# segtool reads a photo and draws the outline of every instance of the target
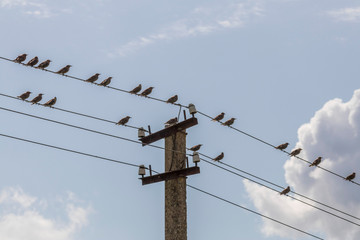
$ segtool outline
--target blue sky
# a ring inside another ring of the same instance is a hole
[[[344,175],[359,168],[357,146],[359,99],[354,91],[359,89],[359,38],[360,6],[357,1],[260,0],[246,1],[127,1],[93,0],[84,1],[0,0],[0,22],[2,33],[0,57],[14,58],[24,52],[41,60],[52,59],[49,69],[56,70],[70,63],[73,67],[68,74],[86,79],[98,71],[101,79],[112,75],[112,86],[129,90],[141,83],[144,87],[155,86],[152,96],[165,100],[177,93],[182,104],[194,103],[198,109],[212,116],[225,112],[226,118],[236,117],[235,127],[275,144],[290,142],[290,149],[304,145],[303,157],[311,159],[317,154],[328,158],[329,168]],[[80,240],[111,239],[164,239],[164,183],[142,186],[137,174],[137,169],[1,137],[0,198],[0,229],[4,238],[23,239],[17,232],[23,232],[31,240],[50,235],[56,240],[73,239]],[[58,107],[116,121],[127,115],[132,116],[129,124],[136,126],[151,126],[154,131],[162,129],[163,123],[177,115],[179,108],[73,80],[1,60],[0,65],[0,93],[16,96],[28,90],[37,93],[44,93],[44,101],[56,96]],[[309,179],[317,179],[317,172],[303,172],[306,165],[297,165],[285,155],[267,146],[198,115],[199,125],[188,130],[187,146],[203,143],[202,153],[215,157],[222,152],[226,154],[223,161],[283,186],[289,186],[315,198],[323,198],[314,192],[329,185],[314,185]],[[322,225],[322,221],[330,226],[341,226],[351,232],[350,240],[360,236],[359,230],[336,219],[325,221],[318,212],[285,200],[245,182],[242,179],[201,162],[201,174],[188,177],[188,183],[323,237],[341,239],[331,229]],[[155,170],[163,170],[163,151],[7,112],[0,111],[1,133],[29,139],[136,164],[151,164]],[[269,239],[309,239],[290,230],[275,231],[279,226],[269,224],[257,216],[188,188],[188,239],[195,239]],[[2,97],[0,106],[133,139],[137,138],[136,130],[93,120]],[[359,205],[357,188],[327,174],[322,179],[347,198],[337,199],[339,192],[326,191],[328,203],[351,212],[357,212],[347,206],[350,197],[355,206]],[[333,146],[348,141],[351,154],[339,157],[344,149],[328,153]],[[275,203],[280,201],[280,206],[290,206],[292,215],[283,214]],[[306,225],[315,216],[320,218],[315,226]]]

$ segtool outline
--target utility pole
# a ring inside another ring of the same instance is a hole
[[[200,169],[197,165],[197,161],[195,161],[195,166],[190,168],[186,154],[186,129],[195,125],[197,125],[197,120],[194,116],[191,118],[186,120],[185,111],[184,114],[185,120],[181,122],[169,126],[157,132],[141,138],[143,146],[159,140],[163,138],[165,139],[165,172],[154,176],[149,165],[150,176],[144,177],[145,173],[145,166],[140,167],[139,172],[142,176],[141,180],[143,185],[149,184],[162,181],[165,181],[165,240],[187,240],[187,215],[186,192],[186,182],[187,176],[200,173]]]

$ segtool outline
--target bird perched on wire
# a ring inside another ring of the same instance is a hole
[[[290,187],[289,186],[286,188],[281,192],[280,191],[280,195],[285,195],[290,192]]]
[[[51,99],[44,104],[44,106],[52,107],[55,103],[56,103],[57,99],[55,96],[53,99]]]
[[[300,153],[302,149],[300,148],[293,150],[289,155],[291,156],[295,156],[299,154]]]
[[[281,144],[274,148],[276,149],[283,150],[287,148],[289,144],[290,143],[285,143]]]
[[[27,54],[23,54],[19,55],[15,60],[14,58],[14,62],[20,63],[26,60],[26,58]]]
[[[34,57],[34,58],[29,61],[26,65],[29,66],[33,67],[35,65],[39,62],[39,60],[37,56]]]
[[[66,73],[70,70],[71,65],[66,65],[66,66],[62,68],[58,71],[56,73],[64,75]]]
[[[35,97],[35,98],[30,101],[32,104],[32,105],[41,101],[42,99],[42,95],[44,94],[41,93],[39,94]]]
[[[44,69],[49,66],[49,65],[51,61],[52,60],[47,60],[39,64],[39,65],[35,68]]]
[[[17,97],[20,98],[22,100],[26,100],[28,97],[29,99],[29,97],[31,93],[32,92],[28,91],[24,93]]]
[[[317,159],[313,161],[314,162],[310,164],[309,167],[316,166],[317,166],[321,163],[322,157],[318,157]]]
[[[142,86],[140,83],[139,85],[129,92],[129,93],[134,94],[136,94],[141,91],[142,87]]]
[[[199,145],[196,145],[190,148],[189,150],[193,151],[197,151],[201,148],[202,144],[197,144]]]
[[[165,102],[168,103],[174,104],[178,99],[178,95],[175,95],[171,97]]]
[[[225,114],[223,111],[222,113],[221,113],[211,120],[214,121],[219,121],[223,119]]]
[[[98,78],[100,74],[98,73],[95,74],[86,80],[86,82],[94,83],[97,79],[98,81]]]
[[[167,121],[165,124],[170,125],[177,123],[178,121],[177,117],[173,118]]]
[[[124,125],[128,122],[131,117],[129,116],[127,116],[118,121],[119,122],[115,124],[117,125]]]
[[[100,83],[99,85],[102,86],[106,86],[110,84],[111,82],[112,77],[109,77],[107,78]]]
[[[356,173],[354,171],[353,173],[346,177],[345,180],[351,181],[352,180],[356,177]]]
[[[219,161],[223,159],[224,157],[224,153],[223,152],[212,160],[217,161]]]
[[[150,87],[146,89],[139,95],[144,96],[148,96],[152,91],[154,87]]]
[[[222,123],[222,125],[227,126],[231,126],[234,122],[236,118],[232,118],[226,121],[227,122]]]

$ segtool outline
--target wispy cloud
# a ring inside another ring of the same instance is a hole
[[[0,7],[3,8],[13,9],[17,8],[21,10],[24,14],[40,18],[49,18],[57,15],[60,13],[69,13],[69,9],[54,9],[52,8],[42,0],[0,0]]]
[[[319,110],[309,122],[301,126],[298,130],[299,141],[294,148],[300,147],[304,149],[300,156],[311,161],[320,156],[324,157],[320,166],[340,174],[344,177],[358,170],[360,166],[359,160],[360,156],[360,89],[355,91],[353,96],[347,103],[339,99],[330,100]],[[263,213],[309,232],[318,232],[323,234],[325,239],[339,240],[344,239],[360,239],[360,228],[322,213],[317,210],[250,182],[245,180],[246,189],[256,208]],[[290,158],[284,165],[286,182],[290,185],[291,189],[306,196],[356,216],[360,216],[360,193],[357,186],[330,174],[318,168],[309,167],[295,158]],[[282,227],[275,223],[264,220],[262,231],[267,235],[274,235],[281,236],[287,239],[299,237],[298,233]],[[358,176],[354,181],[359,181]]]
[[[327,14],[334,18],[338,21],[355,22],[359,22],[360,20],[360,7],[355,7],[353,8],[344,8],[332,11],[328,11]]]
[[[19,187],[15,188],[10,187],[2,190],[0,194],[0,209],[1,213],[0,222],[0,239],[25,240],[46,240],[50,239],[55,240],[66,240],[73,239],[74,234],[84,227],[88,222],[88,216],[92,211],[91,207],[83,207],[79,206],[78,201],[73,201],[74,197],[69,196],[65,200],[55,205],[56,209],[66,208],[63,211],[67,217],[67,221],[60,220],[58,216],[48,217],[39,210],[47,207],[47,200],[38,200],[38,198],[28,195]]]
[[[156,32],[145,36],[141,36],[133,40],[128,42],[116,49],[114,53],[108,54],[111,56],[125,56],[147,46],[166,40],[172,40],[214,33],[224,29],[236,28],[243,27],[246,21],[249,21],[251,17],[263,15],[264,9],[257,3],[238,3],[225,6],[216,6],[216,8],[202,7],[195,8],[187,17],[180,19],[172,23]]]

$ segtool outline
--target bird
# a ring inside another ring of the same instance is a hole
[[[165,102],[168,103],[174,104],[178,99],[178,95],[175,95],[171,97]]]
[[[275,147],[275,149],[283,150],[287,148],[289,144],[290,143],[285,142],[287,143],[280,144],[279,146]]]
[[[309,167],[313,166],[317,166],[321,163],[322,157],[318,157],[317,159],[313,161],[314,162],[310,164]]]
[[[119,122],[115,124],[117,125],[124,125],[128,122],[131,117],[129,116],[127,116],[118,121]]]
[[[346,177],[345,180],[351,181],[352,180],[355,178],[356,174],[354,171],[353,173]]]
[[[286,188],[281,192],[280,191],[280,195],[285,195],[290,192],[290,187],[289,186]]]
[[[112,77],[109,77],[107,78],[100,83],[99,85],[102,86],[106,86],[110,84],[111,82]]]
[[[178,121],[177,117],[173,118],[167,121],[165,124],[171,125],[177,123]]]
[[[196,145],[190,148],[189,150],[193,151],[197,151],[201,148],[202,144],[197,144],[199,145]]]
[[[225,114],[223,111],[222,113],[221,113],[211,120],[214,121],[219,121],[223,119]]]
[[[14,62],[20,63],[26,60],[26,58],[27,54],[23,54],[19,55],[15,60],[14,58]]]
[[[29,102],[33,103],[32,104],[32,105],[41,101],[42,99],[42,95],[44,94],[41,93]]]
[[[44,106],[48,106],[51,107],[56,103],[57,99],[55,96],[53,99],[51,99],[44,104]]]
[[[300,153],[302,149],[300,148],[293,150],[289,155],[291,156],[295,156],[299,154]]]
[[[62,68],[58,71],[56,73],[64,75],[66,73],[70,70],[71,65],[66,65],[66,66]]]
[[[86,82],[94,83],[97,79],[98,81],[98,78],[100,74],[98,73],[95,74],[86,80]]]
[[[39,65],[35,68],[44,69],[49,66],[49,65],[51,61],[52,60],[47,60],[39,64]]]
[[[222,153],[213,159],[215,161],[219,161],[223,159],[224,155],[223,151]]]
[[[140,83],[139,85],[129,92],[129,93],[134,94],[136,94],[141,91],[142,87],[142,86]]]
[[[222,123],[222,125],[227,126],[229,126],[233,124],[236,118],[232,118],[226,121],[227,122]]]
[[[144,96],[148,96],[152,91],[154,87],[150,87],[146,89],[139,95]]]
[[[39,60],[37,56],[34,57],[34,58],[29,61],[26,65],[29,66],[33,67],[35,65],[39,62]]]
[[[22,100],[26,100],[30,95],[31,93],[32,92],[28,91],[24,93],[17,97],[20,98]]]

